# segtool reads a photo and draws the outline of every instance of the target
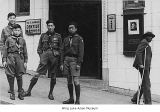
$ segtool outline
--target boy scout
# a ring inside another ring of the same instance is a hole
[[[28,58],[26,44],[25,39],[20,36],[21,34],[21,26],[18,24],[14,24],[13,27],[13,36],[10,36],[6,39],[4,48],[3,63],[5,67],[5,73],[6,73],[10,88],[11,93],[10,94],[10,98],[11,100],[15,100],[14,85],[14,80],[16,76],[18,87],[18,97],[20,100],[24,100],[23,96],[22,95],[22,76],[25,72],[27,65]]]
[[[13,12],[9,12],[11,13],[8,13],[7,20],[9,21],[8,25],[4,28],[3,29],[1,33],[1,42],[2,46],[1,55],[3,59],[4,46],[5,42],[8,37],[12,35],[13,24],[14,25],[16,21],[16,16]],[[23,37],[23,34],[21,30],[21,35],[20,33],[21,37]],[[9,88],[8,93],[10,93],[10,89]],[[2,61],[3,63],[3,60]]]
[[[150,68],[152,56],[151,46],[149,44],[155,36],[152,32],[146,32],[143,36],[141,43],[139,44],[137,49],[136,52],[136,57],[134,61],[133,66],[134,67],[140,72],[141,76],[141,78],[143,74],[143,79],[140,92],[139,99],[141,98],[142,94],[144,94],[144,103],[147,104],[152,104],[151,99],[151,95],[150,86],[151,88],[150,80],[149,75],[150,77]],[[137,102],[138,92],[139,91],[137,91],[131,100],[134,103],[140,103],[138,102]]]
[[[37,69],[36,73],[31,80],[28,90],[22,95],[25,96],[31,96],[31,91],[34,86],[37,82],[40,75],[45,75],[49,67],[50,67],[51,73],[50,90],[48,96],[48,97],[50,100],[54,100],[53,94],[52,94],[54,86],[55,86],[56,82],[56,77],[58,62],[59,61],[61,45],[62,45],[61,35],[55,32],[54,29],[55,28],[54,23],[52,20],[49,20],[46,22],[48,30],[47,32],[42,34],[40,38],[38,47],[37,51],[40,57],[40,62]]]
[[[4,28],[3,29],[1,33],[1,42],[3,46],[4,46],[6,39],[12,35],[12,32],[13,26],[16,22],[16,15],[14,13],[10,12],[7,17],[8,22],[9,21],[8,25]],[[21,30],[21,35],[20,33],[21,37],[23,37],[23,34]],[[2,56],[3,54],[3,49],[5,48],[2,48]]]
[[[70,97],[68,100],[63,102],[63,104],[80,104],[80,86],[79,82],[80,70],[81,64],[83,61],[84,49],[84,45],[83,38],[77,34],[77,24],[75,22],[71,22],[73,23],[70,23],[68,28],[70,35],[64,39],[63,45],[62,45],[61,62],[61,69],[64,73],[62,74],[67,75],[68,87],[68,89]],[[74,103],[73,90],[73,83],[71,82],[74,82],[76,96],[76,100]]]

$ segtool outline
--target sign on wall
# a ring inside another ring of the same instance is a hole
[[[132,9],[135,8],[133,9],[138,8],[144,8],[145,6],[145,0],[123,0],[123,9]]]
[[[143,14],[133,14],[129,15],[124,15],[123,18],[123,35],[124,33],[123,39],[124,43],[123,41],[123,54],[126,56],[130,56],[134,57],[136,49],[140,42],[141,41],[144,30],[144,25]]]
[[[30,20],[26,20],[25,23],[25,33],[28,35],[32,35],[41,34],[41,19],[28,19]]]
[[[113,32],[116,31],[116,15],[115,14],[111,14],[107,16],[108,24],[108,30],[109,32]]]

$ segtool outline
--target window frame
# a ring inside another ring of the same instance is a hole
[[[15,0],[15,10],[16,16],[29,16],[30,14],[30,0],[29,1],[29,12],[20,12],[20,0]]]

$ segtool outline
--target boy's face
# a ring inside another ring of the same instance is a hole
[[[49,32],[53,32],[55,27],[53,23],[49,23],[47,26]]]
[[[15,24],[16,20],[16,18],[13,14],[13,16],[10,16],[8,19],[9,23],[14,24]]]
[[[20,36],[21,32],[21,29],[19,28],[15,28],[17,29],[13,29],[13,32],[14,36],[18,36],[16,37]]]
[[[68,29],[69,33],[73,34],[74,33],[77,31],[77,27],[76,29],[74,25],[69,25]]]

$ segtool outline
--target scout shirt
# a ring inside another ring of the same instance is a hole
[[[77,65],[81,65],[81,64],[83,61],[84,49],[84,45],[83,38],[77,34],[76,33],[73,37],[69,36],[65,38],[62,46],[61,57],[61,65],[63,65],[64,60],[65,56],[69,56],[73,55],[77,57],[78,61],[77,59]]]
[[[4,28],[3,29],[1,33],[1,41],[2,51],[2,55],[4,51],[4,47],[6,39],[12,35],[12,32],[13,28],[11,24],[9,22],[8,25]],[[23,37],[23,33],[21,33],[21,37]]]
[[[43,33],[40,38],[39,40],[38,49],[37,47],[37,52],[39,55],[43,53],[43,51],[46,51],[47,49],[51,49],[59,51],[60,54],[60,51],[62,43],[61,35],[55,32],[51,33],[47,32],[45,33]]]
[[[18,53],[24,57],[24,62],[28,63],[26,62],[28,62],[28,57],[26,43],[24,38],[20,37],[17,37],[11,36],[7,38],[5,44],[4,48],[4,52],[3,61],[6,61],[7,59],[8,54],[11,53]]]

